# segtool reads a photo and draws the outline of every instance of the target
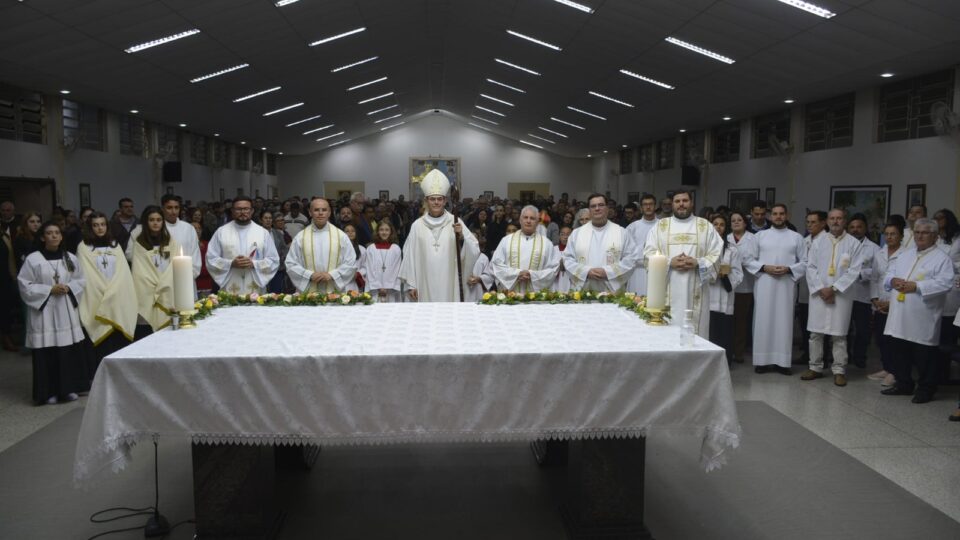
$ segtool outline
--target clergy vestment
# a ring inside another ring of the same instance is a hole
[[[627,234],[625,229],[609,220],[601,228],[589,223],[574,229],[568,239],[567,247],[562,254],[563,264],[570,277],[570,290],[590,290],[600,292],[623,292],[630,274],[634,268],[640,252],[631,236]],[[602,268],[607,276],[605,280],[588,279],[588,273],[593,268]]]
[[[192,260],[193,274],[194,280],[200,274],[202,263],[197,233],[192,224],[179,219],[174,223],[170,223],[164,219],[164,224],[172,239],[176,241],[178,245],[183,248],[183,254],[191,256]],[[134,245],[141,232],[141,226],[137,225],[131,232],[125,252],[127,260],[132,262]],[[180,254],[178,250],[173,256],[176,256]]]
[[[381,302],[385,303],[402,301],[401,294],[401,284],[399,276],[402,254],[400,247],[393,243],[377,243],[368,245],[364,259],[363,267],[366,283],[366,289],[372,296],[375,302]],[[386,294],[382,296],[379,295],[380,290],[386,290]]]
[[[485,291],[493,287],[496,281],[491,269],[492,267],[489,259],[484,253],[480,253],[468,277],[475,277],[479,278],[479,282],[474,285],[468,285],[468,290],[464,301],[471,302],[477,302],[481,300]]]
[[[174,299],[172,257],[179,252],[179,244],[172,238],[167,246],[155,246],[148,250],[132,237],[131,242],[133,249],[132,274],[139,315],[156,331],[171,324],[171,316],[174,312]]]
[[[417,302],[430,302],[458,301],[466,297],[467,279],[480,254],[478,241],[465,224],[462,225],[463,244],[458,254],[456,247],[456,235],[454,231],[454,216],[445,210],[441,216],[435,217],[425,214],[413,223],[404,245],[400,277],[409,289],[417,290]],[[463,289],[459,288],[456,256],[460,257],[463,276],[462,283]]]
[[[550,289],[559,267],[559,263],[552,243],[545,235],[537,234],[526,235],[521,230],[503,238],[494,253],[491,263],[498,286],[504,290],[513,291],[520,293],[537,292]],[[530,272],[530,282],[518,283],[518,276],[523,269]]]
[[[667,303],[675,320],[678,324],[683,321],[683,311],[689,309],[694,311],[693,323],[696,334],[706,339],[709,337],[709,283],[717,277],[717,263],[723,247],[723,241],[707,219],[692,216],[682,219],[674,216],[660,220],[650,231],[642,251],[645,258],[660,252],[670,261],[681,254],[697,259],[697,268],[689,270],[681,271],[668,266]]]
[[[863,262],[860,241],[844,231],[839,238],[826,231],[818,235],[812,243],[808,254],[805,274],[809,293],[809,308],[807,329],[810,333],[810,369],[820,374],[823,370],[823,349],[824,335],[832,335],[832,349],[834,361],[832,367],[833,374],[844,374],[848,358],[846,343],[854,299],[851,288],[859,278]],[[819,292],[825,288],[832,288],[834,292],[832,304],[825,303]]]
[[[244,226],[239,225],[236,221],[232,221],[217,229],[208,244],[206,256],[206,267],[211,276],[223,290],[233,294],[263,293],[279,267],[280,260],[271,234],[258,224],[251,222]],[[253,268],[237,268],[232,266],[233,259],[242,255],[253,260]]]
[[[288,275],[298,292],[342,293],[358,289],[355,279],[359,264],[353,244],[345,233],[330,222],[326,223],[323,228],[319,228],[313,222],[296,235],[291,244],[285,263]],[[312,282],[311,277],[316,272],[325,272],[331,274],[332,280],[325,282]]]
[[[659,220],[655,217],[651,220],[647,220],[643,218],[636,220],[628,225],[626,228],[627,233],[632,237],[635,245],[642,251],[645,246],[649,231],[653,229]],[[637,262],[633,272],[628,281],[627,290],[635,293],[639,295],[646,295],[647,281],[646,262],[646,258],[641,252],[637,257]]]
[[[134,340],[138,313],[136,295],[129,266],[119,245],[90,245],[82,241],[77,252],[80,265],[86,280],[86,284],[79,308],[80,318],[92,345],[88,356],[87,377],[92,380],[103,358],[124,347]]]
[[[571,285],[570,275],[563,263],[563,254],[569,244],[562,244],[554,247],[555,251],[555,255],[559,261],[557,274],[551,289],[555,292],[559,292],[566,293],[570,291]]]
[[[754,316],[752,361],[755,366],[777,365],[784,368],[790,368],[792,361],[792,352],[796,282],[804,278],[805,270],[805,249],[803,237],[785,227],[781,229],[772,227],[755,234],[758,247],[758,257],[745,263],[746,270],[757,277],[754,290],[756,300]],[[762,272],[763,265],[786,266],[790,269],[788,274],[776,276]]]
[[[920,252],[916,251],[915,246],[903,251],[899,256],[890,260],[883,285],[890,302],[889,312],[884,334],[903,340],[928,346],[937,346],[939,342],[941,323],[947,293],[953,288],[955,275],[952,263],[948,255],[934,245]],[[917,290],[912,293],[900,293],[892,288],[891,281],[894,277],[917,283]]]

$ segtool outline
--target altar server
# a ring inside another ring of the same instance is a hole
[[[192,260],[193,274],[194,279],[200,275],[202,262],[197,234],[193,226],[189,223],[179,219],[180,211],[180,202],[178,197],[172,194],[165,194],[161,199],[162,212],[164,225],[170,235],[183,250],[183,254],[191,256]],[[127,243],[126,252],[126,258],[132,262],[135,239],[143,229],[142,225],[138,225],[130,232],[130,239]]]
[[[330,222],[331,210],[329,201],[320,197],[315,197],[311,200],[309,209],[312,220],[311,224],[296,235],[291,244],[286,261],[287,273],[298,292],[342,293],[358,289],[355,279],[358,268],[357,254],[352,243],[346,234]]]
[[[170,324],[174,306],[173,274],[171,260],[179,251],[179,245],[164,225],[164,217],[160,207],[151,205],[145,208],[141,216],[141,233],[135,237],[131,236],[133,255],[131,272],[137,301],[139,315],[152,331],[156,331]]]
[[[480,249],[480,253],[467,279],[467,288],[465,302],[476,302],[481,300],[484,293],[495,288],[496,280],[490,260],[485,253],[485,237],[478,235],[474,231],[479,243]]]
[[[640,200],[641,219],[635,220],[626,227],[627,233],[631,235],[635,244],[642,251],[646,244],[647,237],[658,221],[656,214],[657,206],[657,198],[651,194],[644,194]],[[640,295],[646,295],[647,280],[646,263],[646,257],[641,253],[638,257],[634,270],[628,281],[627,290]]]
[[[573,229],[569,226],[564,226],[560,228],[559,244],[555,248],[555,254],[559,262],[557,275],[551,290],[564,293],[569,292],[571,283],[570,274],[566,270],[563,263],[563,255],[568,245],[569,237]]]
[[[521,293],[536,292],[550,288],[555,278],[559,265],[553,245],[547,236],[537,233],[538,211],[536,207],[529,205],[521,209],[520,222],[521,230],[503,238],[494,253],[491,263],[498,287],[503,290]]]
[[[376,241],[367,246],[366,255],[363,265],[366,278],[366,289],[372,296],[376,302],[383,303],[401,302],[401,283],[399,277],[399,272],[403,253],[397,243],[397,234],[390,220],[384,219],[378,225],[376,233]]]
[[[593,194],[588,197],[589,222],[575,229],[571,234],[562,258],[565,269],[570,275],[572,290],[589,290],[601,292],[623,292],[630,274],[635,267],[640,251],[631,236],[627,234],[624,228],[608,220],[607,199],[604,194]]]
[[[264,293],[269,283],[279,268],[280,260],[272,235],[265,229],[252,221],[253,200],[246,196],[240,196],[234,199],[232,208],[233,220],[218,228],[208,244],[206,259],[207,269],[222,290],[235,294]]]

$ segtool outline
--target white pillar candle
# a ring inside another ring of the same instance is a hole
[[[181,248],[180,255],[173,257],[174,291],[174,306],[177,311],[190,311],[194,309],[195,295],[194,289],[195,285],[192,273],[193,268],[191,255],[184,255]]]
[[[667,257],[659,252],[648,257],[647,266],[647,292],[646,307],[650,309],[664,309],[666,301],[667,271]]]

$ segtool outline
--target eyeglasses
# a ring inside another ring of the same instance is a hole
[[[607,205],[605,203],[602,203],[598,204],[594,204],[589,206],[590,209],[596,209],[605,208]]]
[[[239,207],[233,207],[233,211],[240,212],[250,212],[254,209],[250,207],[243,207],[237,208]]]

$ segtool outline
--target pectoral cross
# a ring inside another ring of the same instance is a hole
[[[108,265],[108,263],[105,255],[104,254],[101,258],[101,263],[105,271],[107,269]]]

